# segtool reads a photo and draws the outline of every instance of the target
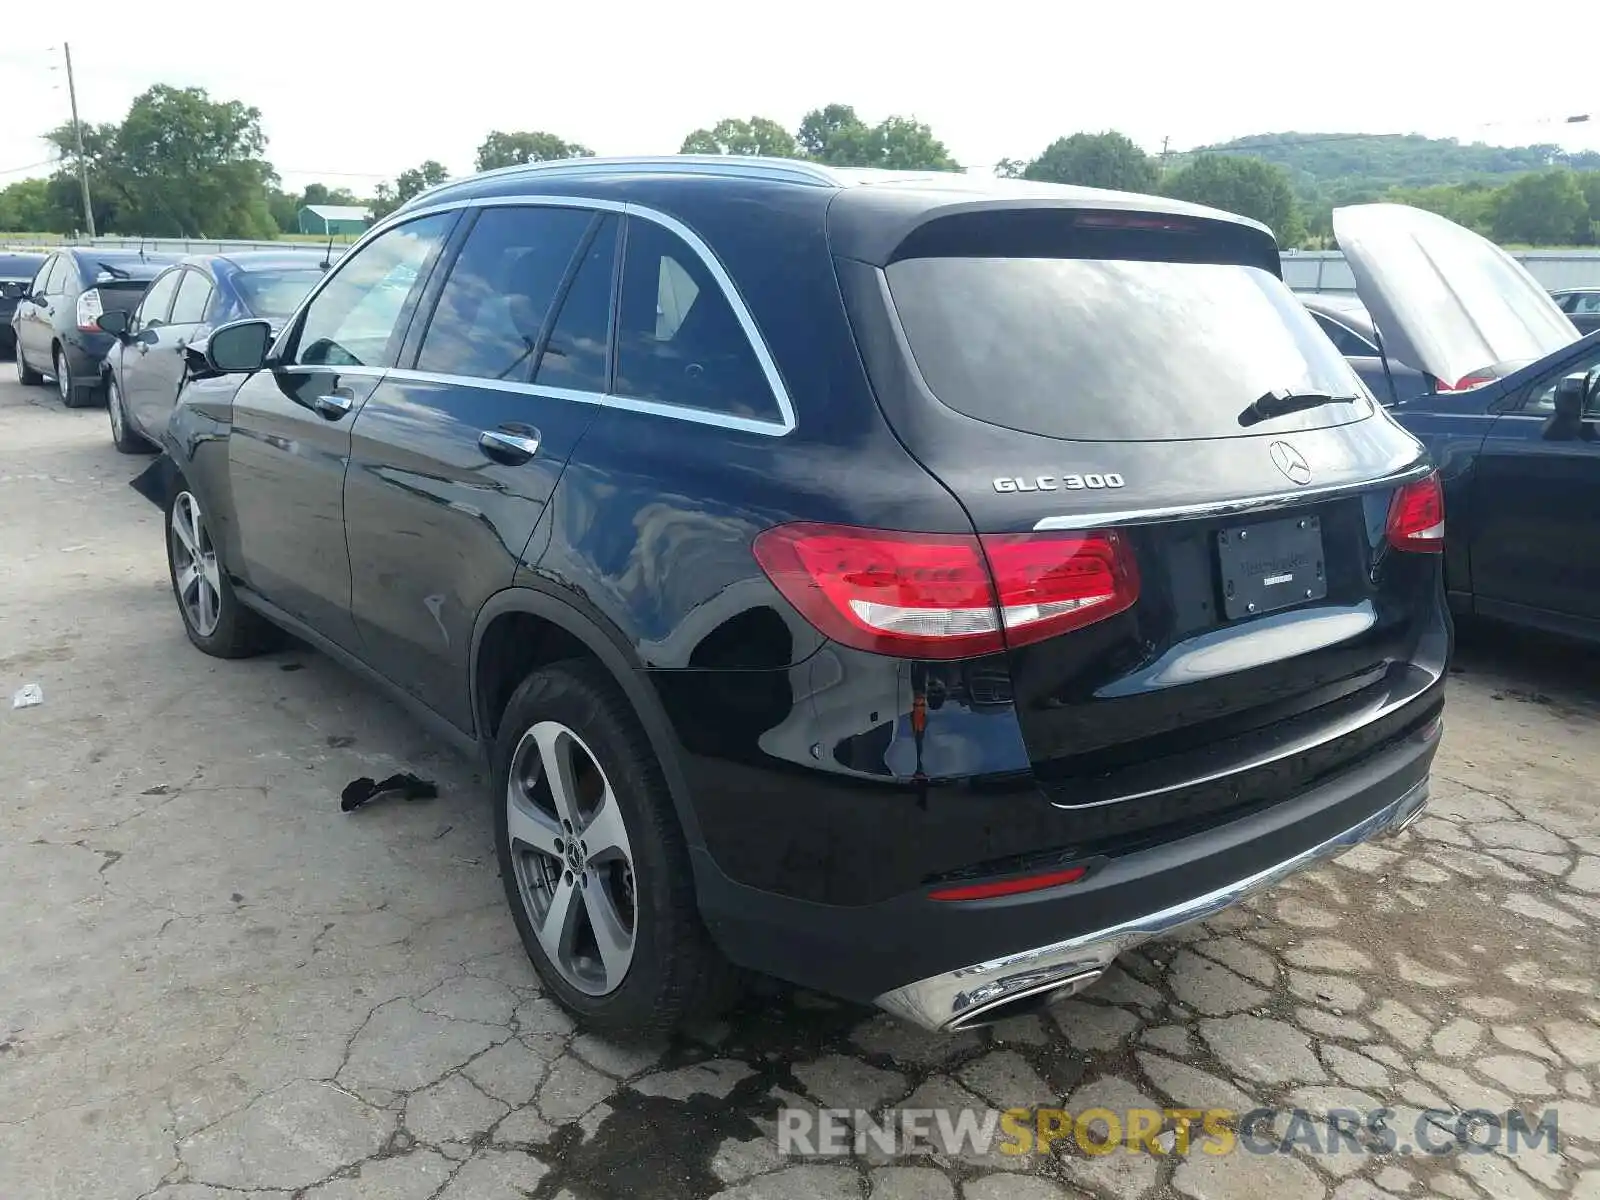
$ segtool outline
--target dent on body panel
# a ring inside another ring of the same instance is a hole
[[[805,659],[821,641],[820,636],[792,611],[761,572],[749,548],[755,535],[776,522],[772,515],[731,501],[713,500],[710,481],[698,495],[660,479],[626,473],[595,462],[570,462],[554,499],[550,545],[536,567],[541,576],[578,594],[620,629],[646,666],[674,669],[773,669]],[[738,496],[738,491],[718,482],[714,492]]]

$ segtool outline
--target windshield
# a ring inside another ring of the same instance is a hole
[[[1090,259],[1084,258],[910,258],[887,267],[888,285],[918,367],[931,391],[943,404],[979,420],[1031,433],[1081,440],[1183,440],[1284,432],[1342,424],[1368,416],[1370,404],[1325,406],[1240,425],[1240,414],[1265,392],[1366,394],[1351,368],[1280,279],[1259,268],[1229,264]]]
[[[236,275],[235,284],[252,316],[280,322],[290,316],[308,292],[323,277],[323,271],[317,267],[254,271]]]

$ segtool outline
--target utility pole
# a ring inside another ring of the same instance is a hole
[[[1165,176],[1169,154],[1169,150],[1170,136],[1164,136],[1162,142],[1159,171],[1161,177]]]
[[[74,77],[69,44],[63,43],[76,150],[78,172],[81,189],[86,231],[91,239],[97,237],[92,208],[82,133],[82,127],[77,108]]]

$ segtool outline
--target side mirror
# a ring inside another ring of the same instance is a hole
[[[214,371],[220,373],[249,373],[262,369],[273,338],[270,322],[258,319],[246,319],[224,325],[210,333],[205,352],[207,365]]]
[[[103,332],[114,335],[120,339],[126,338],[129,328],[129,315],[126,311],[114,309],[102,312],[96,319],[95,324]]]
[[[1555,421],[1565,426],[1574,425],[1581,420],[1588,391],[1588,380],[1586,376],[1574,374],[1561,379],[1557,384],[1554,394],[1554,411]]]

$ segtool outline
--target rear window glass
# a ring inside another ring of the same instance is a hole
[[[131,312],[138,306],[149,286],[148,281],[117,281],[97,284],[94,289],[100,294],[103,311],[115,310]]]
[[[236,276],[234,283],[250,313],[256,317],[271,320],[281,320],[290,316],[315,284],[321,279],[323,272],[320,268],[248,272]]]
[[[909,258],[887,267],[889,288],[917,366],[932,393],[948,407],[988,423],[1048,436],[1084,440],[1186,440],[1320,428],[1361,418],[1372,411],[1368,403],[1330,405],[1242,426],[1239,417],[1257,398],[1274,389],[1346,396],[1364,391],[1355,374],[1282,281],[1261,268],[1228,264],[1098,259],[972,258]]]

